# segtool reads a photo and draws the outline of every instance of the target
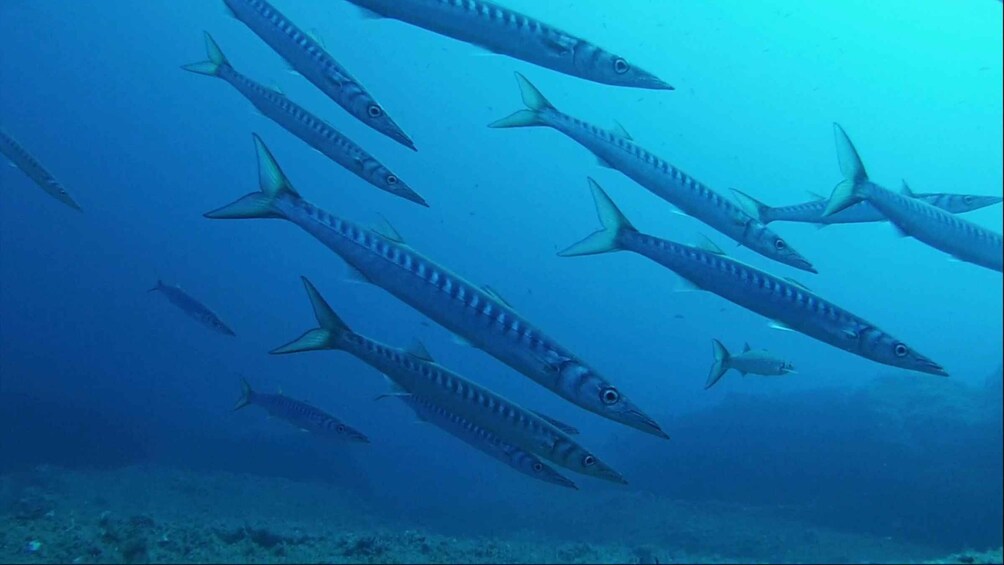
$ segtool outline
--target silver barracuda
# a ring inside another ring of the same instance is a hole
[[[290,221],[309,233],[344,259],[359,277],[384,289],[452,332],[576,405],[610,419],[661,437],[667,437],[656,422],[646,415],[605,378],[531,324],[490,289],[475,286],[414,250],[390,226],[380,231],[371,230],[322,210],[303,199],[291,185],[260,138],[254,136],[258,155],[260,190],[205,215],[212,219],[276,218]]]
[[[551,127],[571,138],[597,156],[602,164],[617,169],[656,195],[739,243],[766,257],[800,269],[815,273],[813,266],[784,240],[761,222],[744,211],[740,207],[674,166],[637,145],[625,131],[613,132],[602,129],[559,111],[523,76],[516,73],[523,101],[528,108],[490,124],[494,128],[533,127]]]
[[[497,434],[466,419],[422,397],[402,392],[387,395],[396,397],[413,410],[418,418],[439,428],[460,440],[521,473],[538,480],[568,488],[577,489],[575,483],[565,477],[543,462],[534,454],[502,440]]]
[[[285,421],[304,431],[320,436],[343,441],[359,443],[369,443],[369,439],[365,435],[324,411],[305,402],[293,399],[280,393],[276,394],[263,393],[254,391],[246,381],[242,380],[242,393],[234,408],[236,410],[252,405],[261,407],[271,416]]]
[[[828,198],[819,196],[814,200],[798,204],[783,206],[770,206],[737,189],[732,189],[740,205],[750,214],[766,224],[776,221],[811,223],[821,227],[833,224],[880,222],[888,221],[887,217],[867,201],[861,201],[845,209],[830,216],[823,215],[829,202]],[[1000,203],[1003,198],[993,196],[947,193],[917,193],[914,197],[936,207],[955,214],[968,212]]]
[[[407,185],[404,181],[360,147],[329,124],[292,101],[279,91],[264,86],[237,72],[230,64],[210,35],[206,32],[205,39],[209,61],[182,66],[182,68],[191,72],[220,78],[233,86],[263,114],[315,149],[377,188],[427,207],[425,200]]]
[[[613,482],[627,483],[618,473],[580,446],[567,434],[544,418],[487,389],[468,380],[436,363],[420,350],[394,348],[353,332],[336,314],[308,280],[304,278],[304,283],[319,325],[292,342],[273,350],[273,355],[320,350],[343,350],[362,360],[388,377],[402,390],[420,397],[496,434],[503,440],[576,472]]]
[[[348,0],[364,10],[367,15],[395,19],[502,54],[583,79],[611,85],[662,90],[674,90],[671,86],[649,73],[633,65],[622,57],[606,51],[596,45],[520,13],[485,0]]]
[[[860,201],[867,201],[887,218],[903,236],[911,236],[962,261],[968,262],[1000,272],[1004,269],[1004,247],[1001,235],[916,198],[904,181],[901,194],[888,190],[870,180],[857,152],[847,135],[838,124],[834,124],[838,160],[844,179],[835,188],[825,211],[826,216],[834,215]]]
[[[19,169],[34,182],[45,192],[62,203],[78,211],[83,211],[80,207],[61,184],[23,147],[6,132],[0,129],[0,153],[10,160],[11,165]]]
[[[403,132],[374,98],[343,66],[338,63],[316,39],[304,32],[266,0],[223,0],[233,16],[243,23],[288,62],[290,66],[348,112],[369,127],[414,150],[415,146],[411,139]]]
[[[172,304],[189,316],[215,332],[231,336],[236,334],[220,318],[217,314],[208,307],[190,295],[178,286],[166,284],[159,280],[148,292],[157,292],[162,295]]]
[[[766,273],[747,264],[730,258],[712,244],[698,247],[681,244],[638,232],[599,186],[590,178],[591,190],[603,228],[558,254],[562,256],[577,256],[625,250],[640,254],[675,272],[698,289],[709,291],[747,309],[767,317],[775,327],[797,331],[833,346],[877,362],[906,369],[938,375],[948,375],[942,367],[869,322],[818,296],[803,285]]]

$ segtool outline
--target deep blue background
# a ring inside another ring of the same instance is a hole
[[[15,168],[0,170],[0,471],[43,463],[102,466],[142,461],[337,480],[358,486],[392,508],[438,510],[443,525],[462,525],[486,501],[506,506],[505,518],[613,486],[582,479],[585,493],[560,492],[524,479],[438,432],[416,424],[400,403],[370,401],[386,387],[377,373],[341,352],[274,358],[265,353],[314,324],[297,276],[308,275],[355,331],[401,346],[419,335],[441,362],[522,403],[575,423],[587,444],[631,479],[631,488],[687,498],[811,506],[806,518],[886,534],[889,530],[952,547],[1001,545],[1001,445],[999,416],[963,402],[958,410],[979,413],[979,423],[957,429],[936,418],[905,418],[914,445],[907,449],[878,431],[890,415],[873,411],[878,397],[906,411],[903,388],[873,388],[875,374],[933,392],[920,400],[954,395],[972,402],[1001,359],[1001,275],[956,262],[883,224],[827,227],[777,224],[776,228],[821,270],[814,278],[736,248],[736,257],[808,284],[817,292],[874,322],[949,368],[951,384],[888,369],[794,333],[769,330],[763,319],[709,294],[675,293],[675,275],[635,255],[561,259],[554,253],[597,227],[584,176],[594,175],[641,230],[686,242],[705,232],[728,250],[734,245],[697,221],[671,213],[671,207],[615,171],[598,168],[585,150],[551,130],[490,130],[484,125],[522,107],[511,71],[524,72],[559,109],[601,125],[623,124],[639,143],[724,193],[733,185],[775,205],[803,200],[808,190],[826,193],[838,179],[830,122],[839,121],[853,138],[874,180],[893,187],[906,177],[915,190],[1000,194],[1002,183],[1001,6],[994,2],[834,2],[689,2],[581,0],[549,3],[515,0],[506,3],[613,49],[679,87],[674,93],[619,89],[560,75],[395,22],[363,20],[347,2],[278,2],[289,17],[322,36],[332,54],[361,80],[420,147],[414,154],[357,122],[302,78],[290,75],[279,58],[216,2],[77,2],[9,0],[0,5],[0,123],[60,179],[86,211],[79,215],[43,194]],[[534,323],[595,365],[665,426],[674,439],[660,442],[578,410],[482,353],[458,346],[442,330],[378,288],[347,283],[339,258],[295,227],[277,221],[211,222],[200,215],[256,188],[251,131],[260,133],[303,196],[328,210],[360,222],[386,215],[413,246],[476,283],[490,284]],[[427,210],[375,190],[270,122],[223,81],[184,72],[178,66],[204,59],[201,30],[210,30],[236,69],[283,90],[370,150],[432,203]],[[372,446],[321,446],[251,410],[231,414],[240,374],[264,390],[278,389],[329,410],[373,438]],[[729,375],[712,391],[703,390],[713,336],[735,350],[745,341],[787,357],[800,369],[796,377],[775,381]],[[233,339],[207,332],[147,290],[159,278],[180,285],[216,310],[238,335]],[[995,207],[966,216],[999,232],[1002,209]],[[462,487],[468,502],[451,506],[429,494]]]

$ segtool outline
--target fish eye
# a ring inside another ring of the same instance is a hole
[[[897,357],[905,357],[908,352],[908,347],[901,343],[899,343],[894,346],[894,352]]]
[[[615,404],[619,401],[620,397],[619,392],[615,389],[611,387],[604,389],[601,393],[601,399],[604,404],[609,405]]]
[[[585,455],[582,460],[583,465],[587,467],[592,466],[596,462],[595,458],[591,455]]]
[[[967,204],[971,204],[973,200],[973,197],[969,195],[967,195],[963,197],[963,201]]]
[[[338,426],[337,424],[336,431],[339,433],[341,433],[345,431],[344,425],[339,424]]]
[[[782,250],[786,249],[787,245],[786,244],[782,239],[779,238],[774,241],[774,247],[778,250]]]
[[[368,114],[371,118],[377,118],[383,115],[383,110],[377,105],[373,104],[373,105],[368,106],[367,110]]]
[[[543,470],[543,465],[539,462],[537,462],[533,464],[533,469],[535,472],[539,472]]]
[[[395,175],[391,174],[387,175],[386,179],[385,179],[388,185],[395,185],[398,183],[398,179]]]
[[[626,73],[629,69],[629,65],[624,59],[620,58],[616,58],[613,63],[613,68],[618,74],[622,74]]]

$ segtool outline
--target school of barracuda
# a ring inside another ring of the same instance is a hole
[[[514,73],[525,108],[490,124],[492,128],[544,127],[554,129],[593,153],[603,167],[611,167],[695,219],[761,256],[805,272],[818,273],[809,260],[767,226],[773,222],[804,222],[818,225],[889,222],[900,232],[963,261],[1002,272],[1002,236],[958,215],[1002,202],[1000,196],[912,192],[905,183],[898,193],[870,181],[857,150],[841,126],[834,123],[837,162],[842,178],[828,198],[815,194],[805,203],[775,207],[731,186],[734,201],[637,144],[621,126],[608,131],[560,111],[522,74]],[[474,284],[412,248],[389,224],[368,228],[313,205],[299,194],[260,137],[253,133],[258,171],[258,189],[204,216],[211,219],[281,219],[291,222],[342,258],[356,278],[378,286],[462,339],[578,407],[656,437],[670,437],[624,390],[525,318],[488,286]],[[506,398],[436,362],[419,341],[403,349],[354,333],[309,281],[302,278],[317,326],[271,354],[339,349],[363,361],[391,383],[385,396],[398,398],[420,418],[526,476],[575,490],[579,486],[547,464],[611,482],[627,483],[616,470],[574,439],[579,430]],[[563,257],[631,250],[675,272],[688,287],[712,293],[761,316],[775,328],[792,330],[866,359],[915,372],[947,376],[945,368],[888,332],[796,282],[729,257],[709,239],[691,246],[639,232],[595,181],[588,179],[601,228],[558,254]],[[393,19],[555,71],[601,84],[661,91],[675,90],[670,84],[617,55],[571,33],[485,0],[348,0],[369,17]],[[266,0],[223,0],[227,10],[305,78],[355,119],[413,151],[416,144],[368,90],[314,37],[300,28]],[[423,206],[430,204],[388,167],[334,127],[276,89],[261,84],[235,70],[208,32],[203,35],[208,61],[182,66],[186,71],[220,78],[235,88],[264,116],[374,187]],[[345,442],[369,443],[370,438],[325,411],[281,394],[259,394],[245,380],[235,409],[255,405],[307,432]],[[745,345],[741,353],[730,353],[721,342],[712,339],[713,360],[704,388],[713,387],[731,368],[744,375],[784,376],[797,372],[783,356]],[[49,195],[77,211],[82,208],[30,152],[0,129],[0,153]],[[179,287],[158,282],[151,290],[217,334],[236,335],[212,310]],[[236,179],[253,176],[234,171]]]

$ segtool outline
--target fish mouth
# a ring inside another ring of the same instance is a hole
[[[574,482],[559,474],[555,474],[555,475],[549,478],[548,482],[560,486],[568,488],[575,490],[579,490],[579,488]]]
[[[794,267],[814,274],[818,274],[818,270],[807,260],[799,257],[789,262],[788,264]]]
[[[424,207],[430,207],[427,201],[416,192],[410,189],[406,192],[399,192],[398,195],[410,201],[420,205]]]
[[[640,79],[633,82],[632,86],[635,86],[641,88],[656,90],[666,90],[670,91],[675,90],[675,87],[669,84],[657,77],[649,73],[645,72],[642,76],[638,77]]]
[[[923,365],[918,370],[922,372],[939,376],[948,377],[949,373],[939,364],[929,360],[922,361]]]
[[[631,410],[627,413],[634,417],[625,423],[646,433],[665,439],[670,439],[670,436],[662,430],[661,426],[654,420],[638,410]]]

